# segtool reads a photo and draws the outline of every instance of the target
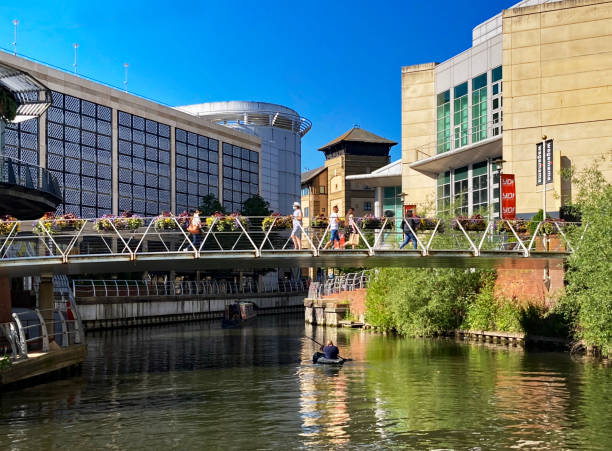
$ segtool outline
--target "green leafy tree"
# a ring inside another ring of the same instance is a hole
[[[241,213],[246,216],[267,216],[271,214],[270,205],[264,198],[257,194],[255,194],[248,198],[243,204],[243,208]]]
[[[605,354],[612,352],[612,185],[601,172],[601,167],[610,166],[610,156],[600,161],[596,161],[592,167],[573,177],[574,183],[578,188],[576,205],[582,214],[583,226],[570,233],[570,244],[574,245],[575,251],[569,258],[568,265],[566,294],[562,300],[562,306],[566,314],[572,321],[575,339],[580,340],[588,346],[596,346]]]
[[[208,194],[202,198],[202,202],[200,208],[202,215],[206,216],[210,216],[218,212],[221,213],[226,213],[225,209],[219,201],[214,194]]]

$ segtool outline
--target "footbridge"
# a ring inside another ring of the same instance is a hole
[[[529,224],[522,220],[452,219],[422,219],[418,221],[387,218],[362,218],[340,223],[340,243],[329,243],[331,227],[325,220],[313,220],[310,227],[297,226],[300,248],[295,250],[291,235],[291,219],[280,216],[265,217],[215,216],[203,219],[200,233],[193,235],[187,230],[188,218],[170,215],[147,218],[126,215],[93,219],[81,219],[69,217],[47,217],[35,222],[0,221],[0,276],[19,276],[49,274],[88,274],[147,271],[275,268],[280,267],[379,267],[386,266],[409,267],[476,267],[541,268],[561,265],[579,244],[588,225],[558,221],[547,221]],[[404,223],[416,239],[404,248],[399,249],[404,237],[401,227]],[[345,243],[351,233],[356,235],[351,246]]]

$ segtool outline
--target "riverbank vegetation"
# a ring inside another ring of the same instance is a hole
[[[609,158],[578,174],[569,174],[577,191],[570,209],[575,217],[581,215],[582,226],[567,229],[575,251],[568,260],[565,278],[566,292],[556,303],[500,298],[495,292],[495,272],[482,270],[431,268],[379,268],[368,288],[366,303],[366,322],[386,331],[394,331],[406,336],[430,336],[458,329],[509,332],[519,332],[536,335],[569,339],[584,346],[594,347],[606,356],[612,354],[612,186],[602,174],[600,168],[611,162]]]

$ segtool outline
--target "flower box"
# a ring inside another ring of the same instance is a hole
[[[293,219],[291,215],[285,216],[278,214],[274,214],[263,219],[261,227],[263,231],[268,231],[273,224],[272,230],[283,230],[292,229]]]
[[[20,224],[17,219],[9,215],[5,215],[0,217],[0,236],[8,236],[11,232],[18,233],[20,229]]]
[[[39,235],[44,235],[45,231],[50,234],[56,234],[64,232],[75,231],[79,230],[83,227],[85,220],[77,217],[77,216],[71,213],[61,215],[57,215],[53,213],[45,213],[41,219],[34,223],[34,232]]]
[[[105,215],[95,221],[94,225],[94,229],[98,231],[130,230],[135,230],[143,226],[144,222],[143,218],[137,215],[134,215],[128,212],[124,212],[121,216]]]

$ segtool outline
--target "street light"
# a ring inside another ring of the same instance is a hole
[[[506,161],[499,157],[495,159],[490,163],[494,166],[495,171],[497,171],[497,176],[498,180],[497,181],[499,189],[498,201],[500,205],[499,212],[500,218],[502,217],[501,212],[502,185],[501,182],[501,174],[503,167],[503,165]],[[491,220],[492,215],[491,208],[489,208],[489,220]]]
[[[17,53],[17,27],[19,23],[19,20],[15,19],[13,20],[14,28],[14,40],[13,44],[14,48],[14,54],[16,57]]]

